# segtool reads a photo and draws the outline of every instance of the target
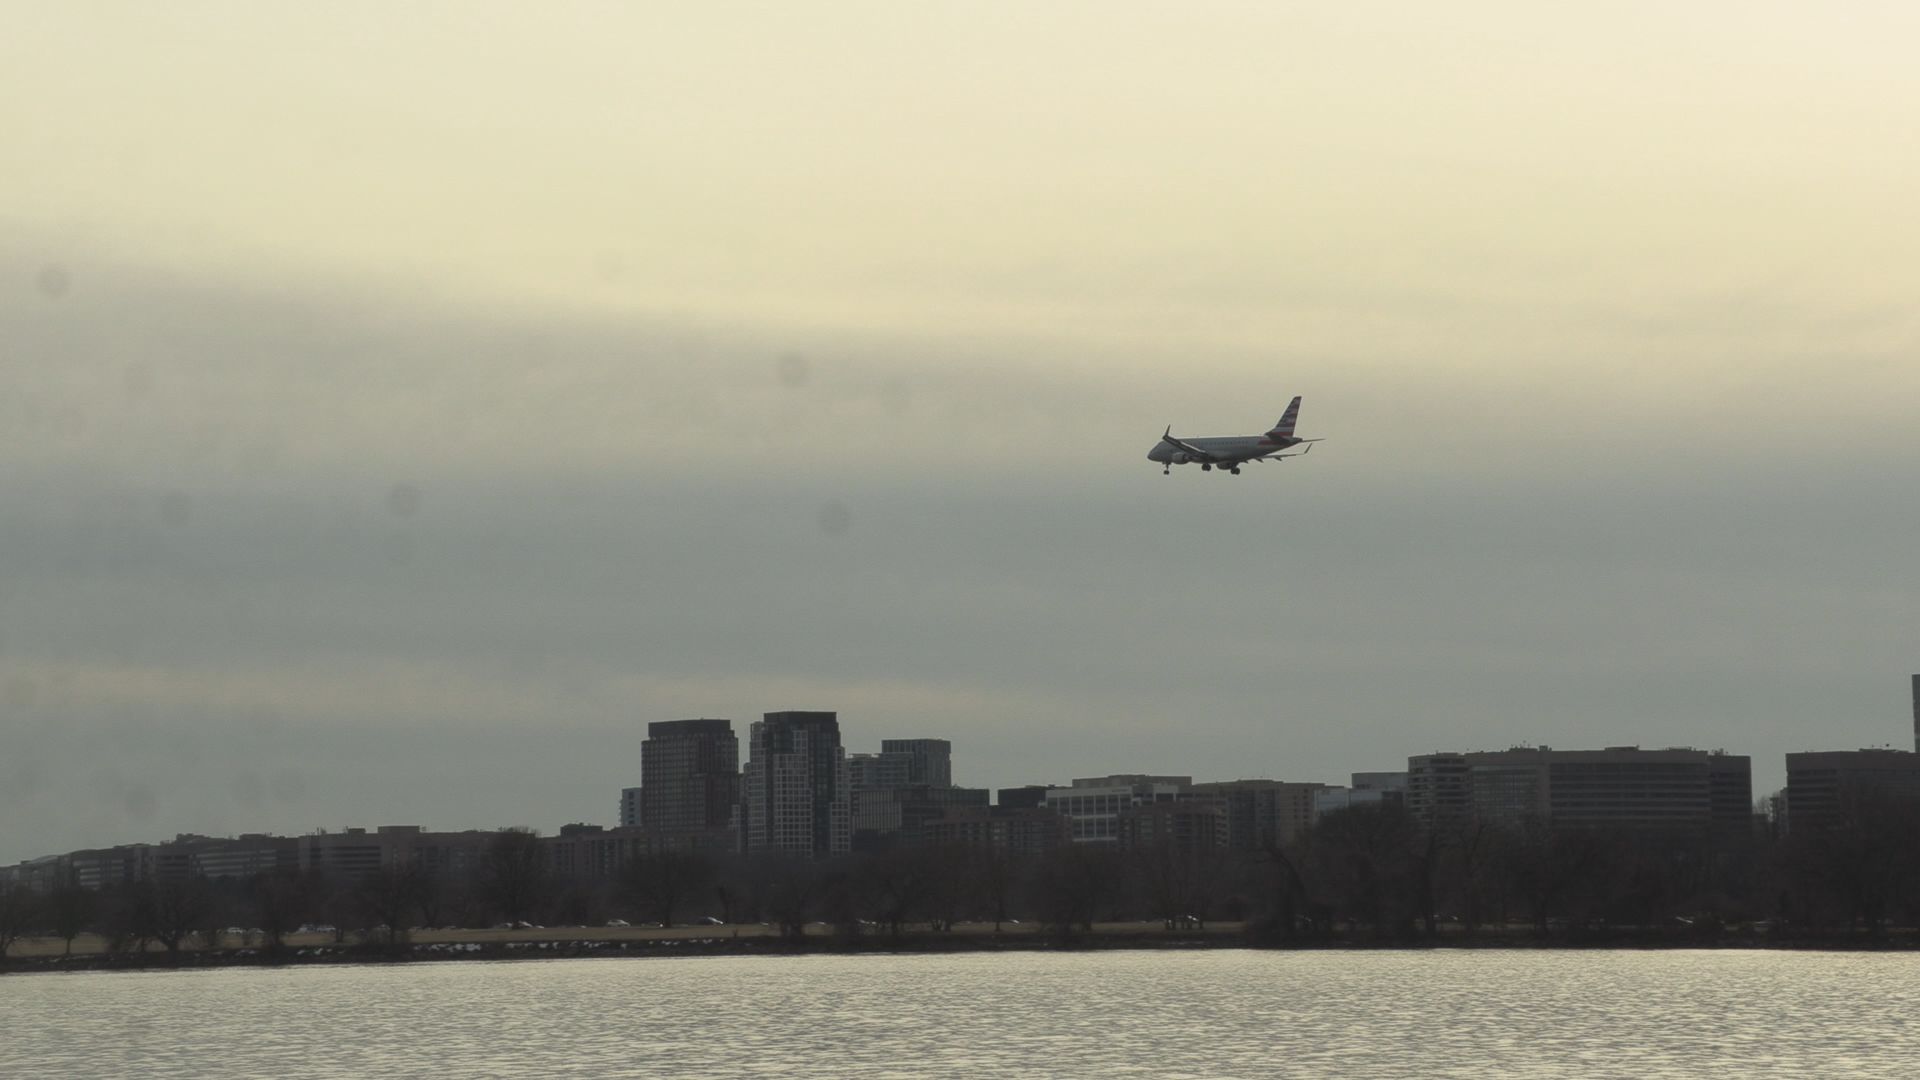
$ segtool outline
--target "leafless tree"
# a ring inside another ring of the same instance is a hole
[[[1035,864],[1031,887],[1036,907],[1057,936],[1069,937],[1076,929],[1089,934],[1097,917],[1115,901],[1123,880],[1117,851],[1098,850],[1090,844],[1074,843],[1060,846]]]
[[[545,853],[540,846],[537,834],[529,829],[502,829],[494,835],[486,847],[478,868],[479,895],[508,921],[527,921],[540,910],[548,898],[549,877]]]
[[[692,897],[705,894],[717,879],[717,870],[711,859],[691,852],[658,852],[632,859],[622,869],[620,877],[620,893],[623,899],[663,926],[673,926],[683,904]]]
[[[364,921],[375,934],[384,931],[387,946],[397,946],[406,942],[413,915],[418,908],[424,875],[418,868],[410,867],[383,867],[367,875],[358,882],[354,889],[355,903]]]
[[[46,897],[46,908],[51,928],[64,942],[64,955],[71,955],[73,941],[93,923],[98,909],[98,894],[70,880],[55,886]]]
[[[33,923],[40,913],[40,898],[24,884],[10,881],[0,881],[0,963],[4,962],[8,951]]]
[[[272,952],[283,947],[284,937],[303,921],[309,909],[310,876],[287,870],[263,873],[252,879],[249,888],[257,923],[265,937],[264,946]]]

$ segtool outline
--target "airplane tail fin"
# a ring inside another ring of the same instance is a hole
[[[1280,420],[1276,424],[1267,434],[1271,436],[1292,437],[1294,433],[1296,423],[1302,400],[1300,396],[1296,396],[1291,401]]]

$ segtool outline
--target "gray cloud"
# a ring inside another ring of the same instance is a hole
[[[1495,367],[1479,378],[1357,355],[1293,359],[1260,379],[1192,357],[1113,363],[1049,342],[895,338],[461,308],[314,283],[185,280],[76,256],[65,295],[50,303],[32,262],[11,267],[0,443],[16,464],[0,477],[1,859],[164,835],[412,820],[443,828],[608,819],[618,787],[635,782],[646,720],[837,707],[855,747],[898,733],[953,737],[963,782],[1002,785],[1124,769],[1334,779],[1438,747],[1695,743],[1752,752],[1764,786],[1785,750],[1901,739],[1919,604],[1910,567],[1920,469],[1902,446],[1905,372],[1880,363],[1887,324],[1781,352],[1723,385],[1636,373],[1606,400],[1554,385],[1564,368]],[[1306,460],[1248,469],[1250,476],[1162,475],[1143,456],[1159,428],[1255,430],[1294,392],[1308,393],[1304,427],[1333,438]],[[1782,374],[1813,358],[1851,377],[1829,381]]]

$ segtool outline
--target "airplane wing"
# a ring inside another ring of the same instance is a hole
[[[1210,462],[1216,460],[1213,455],[1191,444],[1171,436],[1170,425],[1163,437],[1163,441],[1188,455],[1192,461]]]

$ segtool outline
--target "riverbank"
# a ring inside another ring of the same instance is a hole
[[[29,938],[14,943],[0,972],[116,971],[323,964],[376,964],[558,958],[1122,950],[1263,949],[1295,950],[1562,949],[1745,949],[1823,951],[1920,951],[1920,933],[1904,929],[1877,936],[1838,933],[1788,935],[1751,928],[1703,930],[1699,928],[1555,928],[1543,937],[1531,927],[1444,928],[1432,938],[1383,939],[1373,935],[1332,933],[1278,941],[1261,940],[1242,923],[1225,922],[1169,931],[1159,922],[1095,924],[1093,930],[1061,935],[1031,924],[959,924],[946,931],[912,925],[896,935],[874,927],[850,935],[817,923],[795,940],[762,925],[655,928],[533,928],[517,930],[420,929],[398,944],[312,933],[289,935],[279,948],[268,948],[243,934],[236,944],[212,948],[190,946],[173,953],[154,945],[142,952],[109,949],[105,940],[83,935],[69,954],[59,939]]]

